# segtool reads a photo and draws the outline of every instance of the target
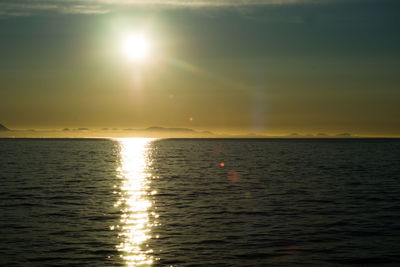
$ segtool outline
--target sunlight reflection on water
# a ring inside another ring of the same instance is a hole
[[[152,139],[142,138],[128,138],[124,139],[118,139],[121,149],[121,165],[118,170],[121,181],[119,191],[113,192],[121,195],[114,207],[120,207],[122,213],[120,223],[120,225],[110,226],[111,230],[119,230],[119,235],[120,243],[117,248],[125,262],[128,266],[151,265],[154,260],[151,249],[145,243],[151,236],[151,228],[154,226],[151,221],[151,217],[157,217],[156,213],[148,211],[152,205],[150,195],[157,192],[150,192],[150,174],[148,171],[148,167],[151,162],[151,158],[149,154],[149,147]]]

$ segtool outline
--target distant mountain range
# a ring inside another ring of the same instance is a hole
[[[23,129],[14,129],[12,130],[0,123],[0,131],[1,137],[7,136],[20,137],[90,137],[133,137],[167,138],[301,138],[363,138],[363,136],[355,135],[351,133],[329,134],[320,132],[316,134],[306,134],[294,133],[284,136],[275,136],[252,133],[242,134],[228,134],[214,133],[210,131],[205,131],[188,128],[179,127],[175,128],[171,127],[153,126],[146,128],[139,129],[131,128],[105,128],[101,129],[79,128],[64,128],[60,130],[45,130]]]
[[[166,128],[157,126],[153,126],[148,128],[144,130],[147,131],[161,131],[178,132],[196,132],[195,130],[187,128]]]
[[[9,129],[3,125],[1,123],[0,126],[0,131],[10,131],[10,129]]]

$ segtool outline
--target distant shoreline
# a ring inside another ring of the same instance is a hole
[[[14,140],[18,139],[31,140],[109,140],[116,139],[114,140],[123,139],[130,139],[128,138],[137,139],[148,138],[156,140],[250,140],[267,140],[286,141],[284,140],[293,141],[339,141],[366,140],[364,141],[373,140],[399,140],[400,142],[400,137],[349,137],[345,138],[337,137],[322,138],[314,137],[299,138],[291,137],[257,137],[253,138],[245,137],[209,137],[205,138],[201,137],[161,137],[157,138],[153,137],[0,137],[0,140],[8,140],[6,139]]]

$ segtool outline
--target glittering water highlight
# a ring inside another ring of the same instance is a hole
[[[151,159],[148,154],[149,149],[149,145],[152,139],[138,138],[132,139],[120,139],[121,152],[121,165],[118,171],[118,176],[122,181],[119,190],[113,192],[121,195],[114,207],[121,207],[121,216],[120,225],[111,225],[111,230],[117,229],[118,235],[121,241],[117,248],[121,256],[125,261],[128,266],[151,265],[153,262],[152,250],[148,248],[147,240],[151,238],[151,228],[155,225],[150,221],[150,217],[158,217],[154,212],[148,212],[153,202],[149,199],[149,195],[157,193],[155,191],[151,192],[149,187],[151,175],[148,171],[148,167]]]

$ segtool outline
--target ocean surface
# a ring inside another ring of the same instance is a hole
[[[400,139],[326,139],[314,140],[179,139],[154,140],[150,139],[0,139],[0,266],[259,266],[350,266],[400,266]]]

